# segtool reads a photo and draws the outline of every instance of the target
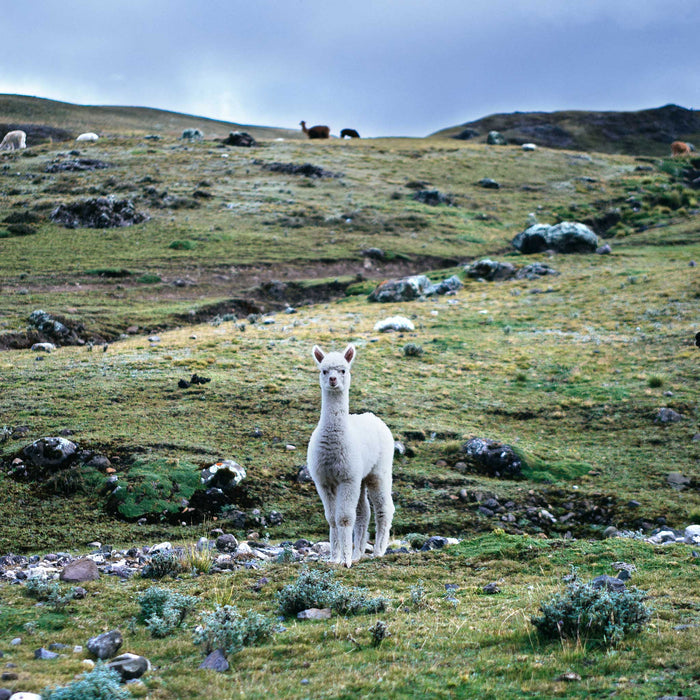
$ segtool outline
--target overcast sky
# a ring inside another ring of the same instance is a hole
[[[364,136],[397,135],[420,136],[498,112],[561,110],[634,110],[674,103],[689,108],[700,108],[700,0],[342,0],[199,0],[17,0],[3,4],[0,50],[0,92],[37,96],[80,104],[146,106],[252,125],[296,128],[301,118],[312,124],[328,124],[335,135],[344,127],[356,128]]]

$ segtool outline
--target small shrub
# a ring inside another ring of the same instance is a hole
[[[141,607],[141,613],[140,617],[150,631],[153,638],[163,638],[182,625],[187,614],[193,610],[197,603],[197,598],[159,587],[151,587],[139,597],[138,601]]]
[[[196,246],[196,242],[188,239],[183,240],[175,240],[170,243],[168,247],[174,250],[193,250]]]
[[[376,613],[384,610],[388,602],[384,597],[369,598],[366,594],[366,589],[348,587],[333,580],[333,571],[311,570],[303,568],[295,582],[286,586],[276,594],[281,615],[291,616],[312,607],[323,608],[330,608],[339,614],[350,615],[365,613]]]
[[[383,621],[377,620],[375,624],[368,628],[372,638],[372,646],[378,647],[387,636],[389,636],[388,630],[388,626]]]
[[[71,588],[68,592],[62,593],[58,581],[49,581],[35,577],[27,580],[25,584],[25,593],[39,601],[44,601],[56,611],[58,612],[64,609],[75,597],[75,589]]]
[[[181,557],[181,564],[184,569],[193,573],[202,573],[206,574],[210,571],[213,564],[213,559],[211,551],[207,548],[199,549],[193,545],[187,546]]]
[[[175,576],[182,572],[182,564],[179,556],[174,552],[158,552],[153,556],[148,564],[142,569],[141,576],[144,578],[161,579],[168,575]]]
[[[200,616],[201,623],[194,631],[194,643],[203,645],[205,653],[208,654],[217,649],[221,649],[227,655],[236,653],[246,646],[252,646],[269,639],[273,632],[275,621],[270,618],[250,610],[244,618],[239,612],[236,607],[228,605],[222,606],[217,605],[213,611],[206,611]]]
[[[663,379],[658,376],[650,376],[647,381],[647,385],[651,388],[660,388],[663,384]]]
[[[162,281],[161,277],[157,274],[153,273],[146,273],[137,278],[137,282],[144,284],[153,284],[158,283]]]
[[[422,608],[427,606],[427,594],[424,587],[424,582],[419,579],[417,583],[410,588],[411,602],[414,608]]]
[[[127,700],[133,697],[128,689],[121,686],[119,673],[102,663],[98,663],[91,671],[83,673],[78,679],[63,687],[59,686],[53,689],[47,688],[42,691],[41,696],[44,700]]]
[[[564,639],[587,642],[607,647],[615,646],[628,634],[639,632],[651,616],[651,611],[644,603],[646,596],[645,592],[634,589],[617,592],[594,588],[590,583],[584,584],[574,580],[567,588],[566,592],[557,594],[549,601],[539,604],[542,615],[531,619],[541,636],[547,639]]]
[[[420,550],[430,537],[422,533],[409,533],[404,538],[409,544],[413,549]],[[461,449],[461,442],[459,446]]]

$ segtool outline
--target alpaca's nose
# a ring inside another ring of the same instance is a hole
[[[335,386],[337,382],[337,378],[335,376],[331,376],[329,379],[329,383],[331,386]]]

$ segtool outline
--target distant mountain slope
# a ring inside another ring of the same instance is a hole
[[[140,107],[106,106],[84,106],[29,96],[2,94],[0,98],[0,132],[22,127],[28,134],[28,143],[45,141],[51,138],[58,140],[73,138],[82,132],[91,131],[100,134],[144,135],[149,134],[180,135],[185,128],[199,128],[206,138],[220,137],[224,138],[232,131],[240,130],[248,132],[256,139],[293,138],[305,138],[300,130],[244,125],[162,110]]]
[[[616,112],[570,111],[497,114],[439,131],[430,136],[469,139],[484,143],[490,130],[499,131],[510,143],[519,144],[531,142],[544,147],[622,154],[669,155],[669,143],[675,140],[690,141],[700,148],[700,112],[675,105],[667,105],[662,107],[632,112]]]

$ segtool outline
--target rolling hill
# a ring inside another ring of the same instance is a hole
[[[700,115],[698,111],[671,104],[658,108],[629,112],[562,111],[496,114],[438,131],[431,137],[446,137],[485,143],[489,132],[493,130],[500,132],[509,143],[520,144],[531,142],[544,147],[617,154],[662,156],[669,154],[669,144],[676,139],[700,144]]]

